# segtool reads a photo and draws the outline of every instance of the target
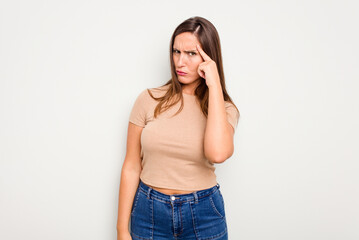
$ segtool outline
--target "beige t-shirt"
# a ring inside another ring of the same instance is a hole
[[[206,118],[202,112],[199,104],[196,99],[196,96],[183,93],[184,101],[184,106],[181,112],[174,116],[180,106],[180,101],[172,107],[159,115],[154,120],[154,110],[158,102],[151,97],[145,88],[138,96],[134,103],[132,110],[130,114],[129,121],[143,128],[141,136],[141,150],[142,170],[139,178],[146,184],[157,187],[181,190],[195,191],[210,188],[217,184],[214,164],[210,163],[204,155],[204,136],[206,124]],[[236,129],[239,117],[239,113],[231,103],[225,101],[228,122]],[[155,89],[149,89],[155,97],[161,96],[166,92]],[[166,89],[166,86],[159,88]]]

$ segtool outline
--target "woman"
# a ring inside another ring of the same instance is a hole
[[[232,155],[234,150],[233,138],[239,117],[239,112],[226,91],[223,70],[219,36],[214,26],[207,20],[201,17],[194,17],[186,20],[175,29],[170,42],[170,55],[172,78],[165,84],[157,88],[143,90],[136,99],[130,115],[128,128],[127,151],[121,174],[117,228],[118,232],[118,239],[152,239],[156,240],[167,239],[228,239],[227,227],[223,197],[216,179],[214,164],[222,163]]]

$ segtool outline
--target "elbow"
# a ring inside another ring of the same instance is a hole
[[[126,158],[123,164],[122,169],[121,171],[127,173],[131,173],[140,174],[142,170],[141,159],[138,159]]]
[[[217,143],[215,144],[213,143],[209,144],[205,142],[204,149],[204,154],[207,159],[212,163],[222,163],[232,156],[234,151],[234,146],[233,141],[226,141],[221,144]]]
[[[212,163],[219,164],[224,162],[226,159],[224,158],[218,157],[216,158],[206,158]]]
[[[224,162],[233,155],[233,149],[230,150],[226,152],[221,152],[205,154],[206,158],[212,163],[214,163],[219,164]]]

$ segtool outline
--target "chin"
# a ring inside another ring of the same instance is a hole
[[[196,81],[196,80],[184,78],[182,76],[178,76],[177,78],[180,83],[185,84],[190,84]]]

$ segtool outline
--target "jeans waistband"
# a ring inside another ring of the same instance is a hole
[[[182,194],[178,194],[168,195],[158,191],[149,186],[144,183],[143,183],[140,178],[139,186],[139,190],[143,191],[146,195],[147,193],[147,198],[149,198],[153,197],[160,200],[168,202],[173,202],[171,203],[178,202],[193,201],[197,202],[200,198],[206,197],[212,194],[220,188],[219,182],[214,186],[210,188],[192,192],[193,193]]]

